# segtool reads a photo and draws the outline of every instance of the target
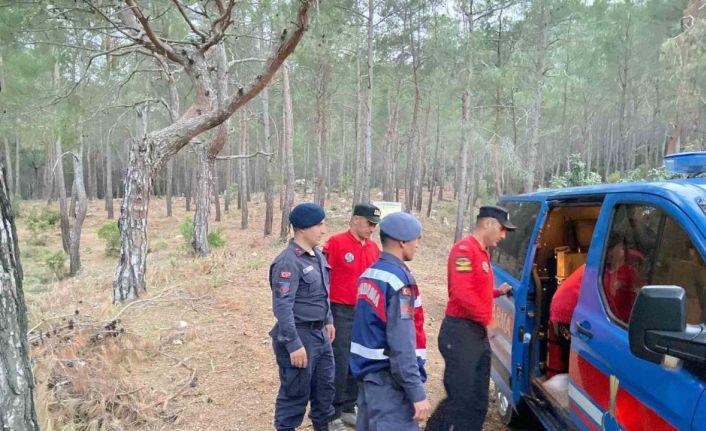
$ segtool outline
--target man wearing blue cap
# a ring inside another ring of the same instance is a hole
[[[358,290],[351,345],[350,366],[352,374],[359,381],[358,408],[356,431],[419,431],[419,421],[425,420],[432,411],[423,387],[426,377],[424,366],[426,358],[426,337],[423,330],[423,313],[417,283],[404,262],[413,260],[421,235],[421,225],[415,217],[406,213],[398,212],[386,216],[380,224],[380,234],[383,251],[379,259],[358,279]]]
[[[289,243],[286,249],[277,256],[270,267],[269,278],[272,291],[273,311],[277,321],[270,333],[279,370],[280,387],[276,401],[274,425],[278,431],[292,431],[302,423],[307,405],[311,401],[310,418],[316,431],[327,431],[328,425],[335,413],[332,403],[334,396],[334,360],[331,343],[336,336],[329,302],[329,267],[324,256],[317,247],[326,233],[324,221],[325,213],[321,207],[312,203],[304,203],[297,206],[291,211],[289,219],[294,231],[294,237]]]

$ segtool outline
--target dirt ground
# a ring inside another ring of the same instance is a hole
[[[29,245],[26,214],[41,207],[44,203],[23,201],[18,225],[25,277],[25,288],[34,340],[41,330],[51,330],[72,315],[85,325],[68,324],[61,342],[36,342],[33,351],[38,388],[36,397],[42,429],[245,430],[272,430],[274,399],[278,388],[277,371],[268,332],[274,321],[267,277],[269,264],[283,246],[275,237],[263,238],[264,203],[259,195],[250,203],[250,228],[240,230],[240,211],[234,208],[211,228],[223,228],[226,244],[207,258],[195,259],[190,255],[178,227],[187,215],[183,200],[177,200],[173,217],[166,217],[165,200],[152,198],[149,216],[150,252],[148,256],[148,290],[138,300],[126,305],[112,305],[112,283],[117,258],[104,256],[105,243],[95,233],[106,220],[102,201],[91,201],[82,239],[83,270],[77,277],[51,281],[42,257],[61,248],[58,227],[53,227],[47,246]],[[445,395],[441,380],[444,365],[435,343],[446,302],[445,261],[453,239],[453,202],[439,204],[431,219],[422,216],[423,240],[414,262],[409,263],[423,293],[428,339],[427,394],[434,405]],[[327,203],[329,235],[347,227],[349,203],[334,195]],[[493,431],[507,429],[498,421],[492,391],[490,413],[484,429]],[[111,339],[102,325],[117,317],[124,332]],[[89,329],[98,327],[98,338],[88,337]],[[279,231],[279,216],[275,216],[275,231]],[[307,419],[301,429],[312,429]]]

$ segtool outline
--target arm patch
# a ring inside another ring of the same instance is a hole
[[[472,271],[472,267],[471,262],[469,258],[464,256],[460,256],[455,258],[455,268],[457,272],[470,272]]]
[[[414,316],[414,298],[412,294],[412,288],[405,286],[400,290],[399,294],[400,308],[400,320],[413,320]]]

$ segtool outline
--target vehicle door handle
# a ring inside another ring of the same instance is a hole
[[[593,337],[593,333],[590,329],[590,324],[587,320],[582,322],[575,322],[575,328],[579,333],[587,338],[591,338]]]

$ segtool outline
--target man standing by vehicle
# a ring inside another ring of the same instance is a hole
[[[307,405],[311,400],[310,416],[315,431],[327,431],[329,423],[334,415],[333,401],[334,393],[334,362],[331,342],[336,338],[329,302],[329,269],[325,257],[317,248],[326,232],[324,221],[325,215],[324,209],[314,203],[304,203],[297,206],[291,211],[289,219],[294,229],[294,237],[283,252],[275,258],[270,268],[269,278],[272,291],[273,311],[277,321],[270,334],[273,339],[273,348],[279,369],[280,387],[276,401],[274,425],[278,431],[292,431],[302,423]]]
[[[346,425],[355,426],[356,422],[355,404],[357,397],[357,383],[349,371],[349,363],[351,336],[357,293],[357,281],[363,272],[377,260],[380,254],[379,246],[370,238],[380,222],[380,208],[370,204],[360,204],[355,206],[350,222],[350,229],[329,238],[323,250],[331,267],[331,280],[330,299],[334,325],[336,329],[336,337],[332,344],[335,362],[335,388],[334,407],[336,411],[336,419],[332,424],[333,430],[344,430]]]
[[[366,270],[358,282],[358,290],[351,345],[350,366],[354,377],[359,380],[357,431],[419,431],[419,421],[424,421],[432,410],[423,387],[426,376],[424,365],[426,357],[426,338],[423,328],[424,317],[418,288],[415,280],[404,262],[413,260],[421,235],[421,225],[415,217],[407,213],[397,212],[385,217],[380,224],[380,234],[383,250],[379,260]]]
[[[516,227],[510,222],[507,209],[497,206],[482,206],[474,230],[470,235],[454,244],[448,258],[447,268],[449,300],[438,338],[439,349],[445,361],[444,384],[448,396],[438,406],[426,425],[426,431],[480,431],[487,414],[491,359],[490,347],[486,329],[492,320],[493,299],[509,293],[512,288],[506,284],[495,290],[489,250],[506,237],[506,231],[514,231]]]

